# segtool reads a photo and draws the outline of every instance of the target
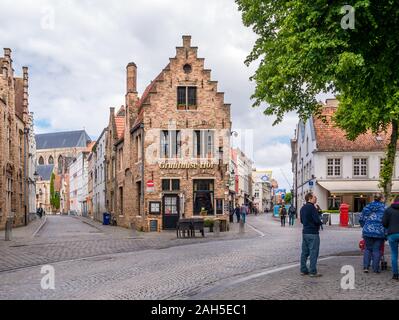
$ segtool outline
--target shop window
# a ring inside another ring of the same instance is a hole
[[[329,197],[328,200],[328,210],[339,210],[340,206],[342,202],[342,201],[341,197]]]
[[[202,180],[194,180],[193,183],[193,211],[194,215],[199,215],[204,214],[209,216],[215,214],[214,207],[214,180],[200,179]]]

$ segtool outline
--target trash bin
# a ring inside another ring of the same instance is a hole
[[[109,213],[103,213],[103,225],[110,225],[111,218],[111,214]]]

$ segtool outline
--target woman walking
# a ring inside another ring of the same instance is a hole
[[[374,201],[368,204],[362,211],[359,222],[363,230],[363,238],[365,241],[365,246],[363,262],[364,272],[368,274],[372,259],[372,266],[374,273],[380,273],[380,266],[381,254],[380,249],[385,240],[385,230],[382,222],[385,210],[384,197],[381,193],[374,196]]]
[[[383,225],[387,230],[388,235],[388,239],[391,250],[392,268],[393,276],[393,280],[399,281],[398,260],[399,231],[399,196],[396,196],[392,204],[385,212],[383,218]]]

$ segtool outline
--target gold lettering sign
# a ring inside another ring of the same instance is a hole
[[[162,169],[212,169],[214,168],[214,164],[212,163],[159,163],[159,168]]]

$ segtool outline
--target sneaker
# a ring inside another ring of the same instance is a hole
[[[363,270],[364,273],[369,273],[369,269],[365,268]]]
[[[314,274],[309,274],[310,277],[322,277],[322,275],[318,273]]]
[[[307,272],[301,272],[301,275],[304,276],[309,275],[309,273]]]
[[[399,274],[394,274],[392,280],[394,280],[399,281]]]

